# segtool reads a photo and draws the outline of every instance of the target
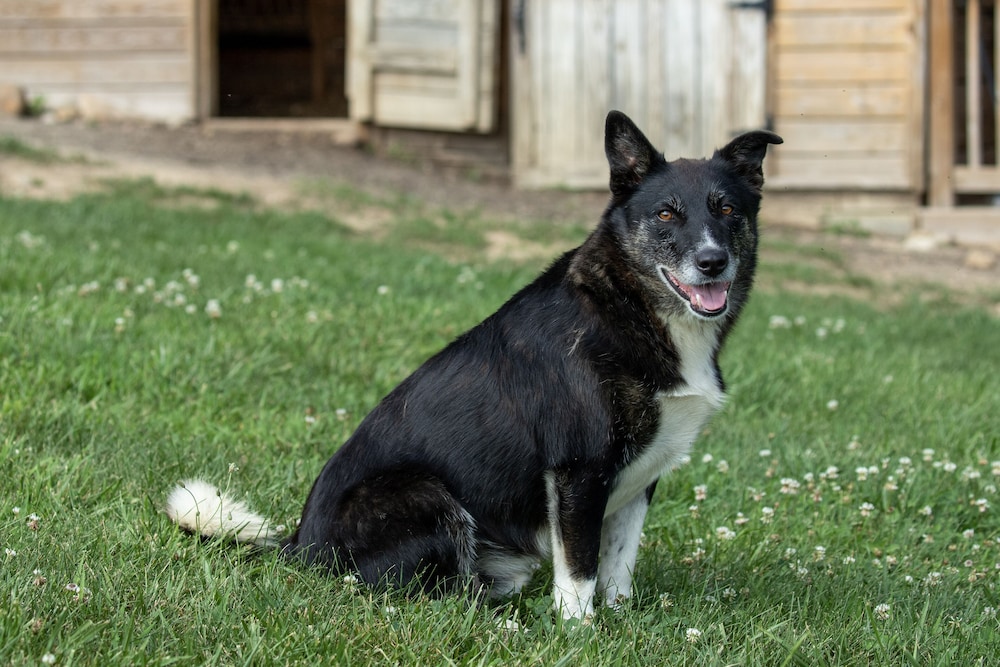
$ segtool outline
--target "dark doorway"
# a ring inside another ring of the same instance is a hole
[[[252,117],[347,117],[348,109],[345,88],[346,40],[346,0],[218,0],[218,115]]]

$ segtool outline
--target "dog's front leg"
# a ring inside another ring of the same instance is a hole
[[[597,585],[599,591],[603,591],[607,606],[618,607],[624,599],[631,597],[632,581],[644,520],[656,482],[604,519],[601,536],[601,545]]]
[[[599,479],[555,471],[546,475],[546,488],[554,574],[554,605],[564,619],[584,618],[593,615],[593,599],[596,592],[601,525],[607,501],[607,487]]]

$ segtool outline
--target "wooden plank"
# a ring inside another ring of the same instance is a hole
[[[482,4],[478,34],[478,70],[475,75],[478,83],[477,93],[476,130],[481,133],[488,133],[496,128],[498,121],[500,87],[499,83],[501,55],[500,42],[500,35],[501,0],[487,0]]]
[[[188,54],[158,54],[153,56],[109,57],[96,57],[84,59],[55,58],[46,60],[23,61],[0,57],[0,71],[17,72],[18,83],[27,87],[52,86],[74,87],[79,89],[103,86],[123,88],[138,84],[171,83],[190,85],[190,60]]]
[[[374,39],[374,15],[373,0],[347,0],[347,47],[346,51],[347,65],[345,74],[346,84],[346,95],[349,101],[349,113],[351,119],[359,121],[370,121],[373,116],[373,100],[374,96],[373,81],[374,64],[372,58],[372,43]]]
[[[72,27],[62,28],[0,28],[0,54],[7,57],[32,58],[56,56],[77,51],[88,56],[99,53],[146,51],[182,51],[186,48],[190,25],[180,19],[172,19],[174,25],[153,27],[135,26],[124,28],[93,27],[87,28]]]
[[[909,8],[912,26],[912,31],[906,43],[906,49],[910,59],[909,96],[910,101],[908,117],[909,137],[909,153],[908,158],[911,190],[921,195],[926,191],[927,169],[927,141],[926,110],[927,106],[926,85],[928,74],[928,51],[926,5],[926,0],[910,0]]]
[[[904,49],[878,50],[873,49],[869,51],[854,50],[819,52],[798,52],[780,51],[775,66],[777,84],[819,84],[842,83],[849,84],[882,82],[887,83],[909,81],[911,70],[910,56]]]
[[[186,0],[0,0],[0,20],[13,19],[111,19],[123,17],[135,17],[164,16],[187,17],[190,12],[190,5]]]
[[[779,14],[774,17],[773,26],[775,44],[779,47],[803,47],[814,49],[833,47],[839,50],[855,45],[866,47],[891,46],[904,43],[908,40],[913,28],[911,19],[908,14],[898,10],[883,14],[861,14],[857,13],[832,15],[824,14]]]
[[[931,207],[918,209],[918,227],[949,239],[953,242],[969,245],[978,245],[995,246],[1000,245],[1000,208],[992,207]]]
[[[645,24],[642,3],[638,0],[619,0],[613,4],[610,22],[612,42],[608,47],[614,59],[614,69],[610,81],[610,105],[628,114],[639,127],[650,127],[650,122],[646,102],[648,92],[646,78],[646,60],[649,56],[650,49],[645,40],[645,31],[637,29]],[[586,58],[584,48],[579,48],[576,57],[582,59]]]
[[[611,47],[611,41],[618,38],[611,33],[610,19],[613,15],[611,0],[591,0],[581,4],[576,48],[590,53],[593,57],[587,58],[586,65],[580,68],[581,84],[577,93],[577,114],[574,131],[577,154],[573,158],[587,162],[587,164],[605,165],[603,132],[605,117],[613,103],[608,100],[611,82],[617,73],[612,71],[610,58],[605,57]],[[638,39],[645,41],[644,35]]]
[[[459,57],[457,51],[453,48],[416,48],[405,44],[391,43],[387,44],[377,43],[372,47],[370,57],[377,70],[400,71],[415,71],[426,74],[457,76],[459,72]]]
[[[383,22],[376,19],[374,30],[377,36],[376,43],[385,48],[397,47],[438,49],[439,50],[449,49],[454,50],[459,48],[459,21],[408,24],[397,22]]]
[[[776,120],[785,143],[781,150],[782,156],[797,151],[805,151],[828,154],[853,153],[873,155],[885,151],[906,151],[908,146],[908,126],[904,120],[844,119],[820,121],[795,117],[778,116]]]
[[[976,167],[982,164],[982,140],[980,86],[982,75],[980,64],[980,7],[979,0],[966,0],[966,22],[965,27],[966,55],[966,116],[965,120],[966,130],[966,163],[971,167]]]
[[[374,14],[376,21],[393,20],[404,22],[410,25],[416,25],[422,22],[454,22],[456,16],[467,8],[468,2],[460,0],[380,0],[373,5]]]
[[[697,125],[700,121],[701,101],[697,94],[697,83],[701,76],[698,42],[699,38],[697,13],[698,3],[693,3],[688,0],[669,0],[666,7],[665,25],[671,26],[670,37],[663,49],[666,77],[658,86],[664,98],[664,117],[662,123],[664,137],[661,147],[668,159],[697,154],[701,150],[700,133]]]
[[[107,110],[109,116],[136,117],[174,122],[180,119],[190,118],[192,114],[189,92],[187,86],[155,84],[137,84],[124,87],[118,86],[106,89],[100,86],[89,86],[86,90],[53,88],[45,90],[45,102],[53,108],[68,107],[78,107],[82,102],[92,107]]]
[[[480,72],[478,43],[480,39],[480,14],[483,6],[482,2],[460,2],[458,38],[456,44],[459,67],[456,75],[457,93],[453,110],[454,120],[464,130],[475,129],[477,120],[479,85],[478,78]],[[443,0],[434,0],[434,4],[443,2]]]
[[[729,30],[731,37],[727,42],[730,46],[728,56],[730,74],[727,89],[731,101],[726,106],[729,113],[727,128],[731,134],[763,127],[766,123],[767,74],[768,70],[767,53],[768,48],[766,15],[756,8],[744,9],[737,6],[727,8],[730,23]]]
[[[910,180],[906,153],[902,152],[873,155],[815,154],[791,153],[783,149],[780,154],[780,173],[771,175],[766,180],[768,186],[775,189],[796,188],[814,190],[857,189],[884,190],[909,190]]]
[[[954,192],[952,188],[952,172],[955,157],[953,56],[954,46],[952,4],[950,0],[931,0],[929,16],[929,86],[928,137],[928,200],[931,206],[950,206],[954,204]]]
[[[1000,167],[992,166],[966,166],[956,165],[953,170],[953,187],[956,192],[974,194],[1000,194]]]
[[[909,0],[838,0],[834,2],[829,0],[774,0],[774,11],[775,15],[794,12],[813,12],[826,14],[845,13],[852,13],[868,11],[882,11],[890,9],[909,10]]]
[[[696,93],[700,99],[701,110],[696,149],[689,157],[699,157],[709,155],[716,146],[724,145],[730,134],[729,113],[732,101],[739,98],[739,94],[728,88],[734,49],[739,50],[728,36],[729,30],[728,1],[702,1],[698,3],[700,15],[696,30],[702,43],[699,58],[703,70]],[[727,35],[727,39],[721,39],[713,43],[708,41],[715,35]]]
[[[786,116],[807,116],[811,118],[864,117],[904,117],[911,109],[911,87],[905,83],[878,84],[853,83],[848,85],[824,85],[820,86],[784,85],[778,86],[774,92],[777,107]]]

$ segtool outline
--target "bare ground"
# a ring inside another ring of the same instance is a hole
[[[199,126],[168,127],[143,123],[73,123],[48,125],[35,121],[0,119],[0,137],[12,136],[32,146],[54,150],[64,157],[81,157],[44,163],[0,154],[0,193],[10,196],[65,198],[100,187],[105,179],[150,177],[164,186],[191,186],[250,194],[265,205],[279,207],[311,206],[301,184],[311,180],[345,185],[381,201],[409,193],[427,205],[458,212],[475,211],[493,222],[528,221],[538,224],[595,223],[606,202],[606,192],[516,191],[503,183],[474,181],[458,170],[444,170],[418,158],[397,160],[360,149],[334,145],[328,135],[303,133],[207,131]],[[796,247],[820,248],[841,259],[837,267],[821,261],[818,266],[849,276],[861,277],[873,287],[853,289],[831,280],[834,286],[781,283],[783,287],[818,292],[830,290],[865,298],[899,288],[944,287],[964,302],[982,305],[1000,317],[1000,265],[992,251],[949,246],[917,251],[900,239],[837,235],[822,231],[765,225],[765,234],[776,243],[766,244],[762,260],[809,262],[809,253],[796,253]],[[550,246],[526,241],[505,229],[489,230],[490,257],[519,259],[554,254]],[[384,207],[362,205],[333,213],[359,231],[377,233],[389,214]]]

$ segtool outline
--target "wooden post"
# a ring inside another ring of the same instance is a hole
[[[929,116],[928,205],[946,208],[954,205],[955,197],[952,176],[955,161],[954,70],[953,0],[930,0],[929,23],[929,91],[930,95]]]
[[[967,0],[966,9],[965,40],[966,52],[966,164],[972,168],[977,168],[982,165],[981,88],[981,64],[980,59],[981,16],[979,0]]]

